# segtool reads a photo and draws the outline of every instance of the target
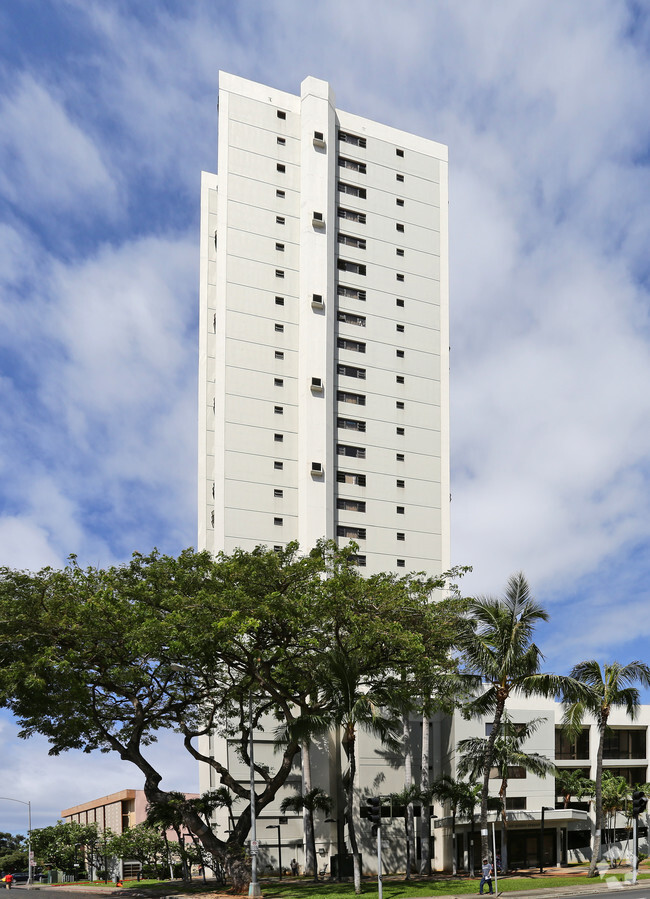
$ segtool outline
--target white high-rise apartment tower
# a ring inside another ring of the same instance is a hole
[[[221,72],[219,99],[218,175],[202,174],[199,455],[199,546],[212,551],[282,546],[295,539],[307,550],[322,536],[359,543],[358,562],[367,572],[425,570],[432,574],[449,567],[448,307],[448,206],[447,147],[337,109],[328,83],[306,77],[299,97]]]

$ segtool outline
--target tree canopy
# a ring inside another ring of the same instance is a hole
[[[354,546],[342,549],[325,540],[305,554],[293,543],[279,553],[261,548],[216,557],[187,549],[177,557],[135,554],[129,563],[104,569],[80,567],[73,556],[64,570],[47,568],[35,574],[0,568],[0,702],[18,717],[23,738],[39,732],[49,738],[52,755],[71,749],[111,751],[140,768],[149,805],[163,807],[176,800],[160,786],[163,774],[155,768],[147,751],[160,729],[174,730],[190,755],[214,768],[217,779],[245,804],[226,843],[216,835],[192,801],[181,804],[182,821],[211,853],[228,861],[239,857],[251,823],[248,790],[221,762],[201,752],[197,738],[212,732],[238,742],[239,757],[248,765],[249,697],[253,697],[253,728],[271,716],[285,735],[275,768],[256,765],[260,787],[255,804],[260,811],[272,801],[289,774],[300,743],[301,723],[340,716],[338,692],[330,690],[332,660],[354,659],[360,686],[389,698],[392,686],[401,703],[409,683],[417,696],[419,684],[430,683],[454,665],[449,651],[458,632],[461,603],[457,598],[431,602],[435,592],[448,588],[457,570],[437,578],[380,574],[363,578],[353,561]]]

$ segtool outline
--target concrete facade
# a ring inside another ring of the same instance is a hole
[[[389,570],[425,570],[433,575],[449,567],[448,285],[447,150],[442,145],[336,109],[329,84],[306,77],[298,97],[221,72],[219,98],[218,175],[203,173],[201,215],[198,546],[213,551],[282,546],[294,539],[307,549],[322,537],[359,543],[358,563],[370,573]]]

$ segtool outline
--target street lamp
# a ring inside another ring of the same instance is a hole
[[[544,874],[543,865],[544,843],[544,833],[545,815],[545,811],[554,811],[554,809],[549,807],[541,807],[541,821],[540,844],[540,857],[539,861],[540,865],[540,874]]]
[[[267,824],[266,829],[277,829],[278,833],[278,855],[279,873],[279,877],[282,878],[283,876],[282,860],[281,853],[281,823],[268,825]],[[286,818],[285,821],[286,824]]]
[[[1,800],[17,802],[24,805],[27,805],[28,809],[28,887],[31,888],[32,884],[32,863],[31,840],[31,802],[17,799],[10,797],[0,797]]]

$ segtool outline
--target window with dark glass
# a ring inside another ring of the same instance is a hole
[[[366,250],[366,239],[346,234],[339,232],[338,235],[338,243],[344,245],[351,246],[362,250]]]
[[[339,283],[337,286],[337,295],[355,299],[362,301],[366,301],[366,291],[361,289],[347,286]]]
[[[366,475],[364,474],[339,470],[337,473],[337,482],[340,483],[352,484],[360,486],[366,486]]]
[[[354,458],[366,458],[366,451],[364,447],[353,446],[342,444],[337,444],[337,454]]]
[[[366,422],[364,421],[338,416],[337,419],[337,427],[344,429],[353,430],[361,432],[366,432]]]
[[[342,131],[338,131],[338,137],[340,141],[363,148],[367,147],[366,146],[366,138],[352,134]]]
[[[339,155],[338,160],[339,166],[362,174],[366,174],[366,163]]]
[[[362,327],[366,327],[366,317],[358,314],[350,313],[338,309],[337,314],[337,321]]]
[[[555,731],[555,758],[558,760],[572,760],[589,759],[589,737],[590,731],[588,727],[583,727],[580,733],[577,737],[569,738],[562,728],[557,727]]]
[[[339,206],[338,209],[338,217],[350,221],[362,224],[366,224],[366,214],[358,211],[352,210]]]
[[[366,265],[352,261],[339,258],[337,261],[337,268],[342,271],[353,273],[364,276],[366,275]]]
[[[344,349],[362,353],[366,353],[366,346],[365,342],[354,340],[349,338],[339,337],[337,339],[337,348]]]
[[[345,402],[361,406],[365,406],[366,402],[366,396],[348,391],[338,390],[337,393],[337,400],[340,402]]]
[[[366,379],[366,369],[341,363],[337,364],[337,373],[349,377],[360,379]]]
[[[366,502],[362,500],[350,499],[341,497],[337,497],[337,509],[347,511],[365,513],[366,509]]]
[[[366,188],[340,181],[338,183],[338,188],[339,192],[362,199],[366,199]]]
[[[344,525],[337,525],[337,536],[341,537],[345,537],[356,540],[366,539],[366,528],[362,528]]]

